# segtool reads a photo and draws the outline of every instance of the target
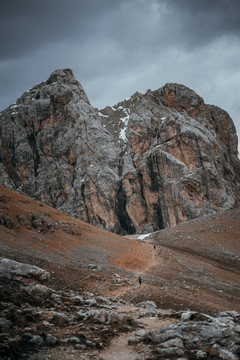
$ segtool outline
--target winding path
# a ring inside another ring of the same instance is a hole
[[[145,358],[149,354],[150,350],[146,344],[140,343],[136,345],[128,345],[128,339],[134,336],[136,331],[133,332],[125,333],[116,338],[113,339],[108,348],[107,348],[102,352],[100,352],[100,356],[99,360],[140,360]],[[176,323],[176,319],[160,319],[156,317],[145,317],[141,319],[142,327],[145,331],[149,331],[159,329],[170,324]],[[137,307],[132,314],[137,315]]]

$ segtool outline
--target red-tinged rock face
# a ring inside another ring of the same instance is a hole
[[[101,228],[121,234],[129,234],[156,231],[207,214],[239,206],[240,163],[237,157],[237,137],[235,127],[229,115],[223,110],[214,106],[206,105],[201,97],[187,87],[177,84],[168,84],[157,90],[148,92],[144,95],[136,93],[130,99],[99,111],[91,106],[82,87],[73,76],[70,69],[55,71],[46,82],[37,85],[27,92],[13,105],[0,114],[0,184],[41,200],[52,206]]]

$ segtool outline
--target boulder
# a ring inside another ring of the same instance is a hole
[[[30,283],[30,284],[22,288],[28,293],[28,294],[36,298],[47,297],[49,297],[52,293],[53,290],[46,286],[41,284],[34,283]]]
[[[90,306],[95,306],[97,303],[96,299],[92,298],[94,299],[87,299],[83,302],[87,305]]]
[[[51,319],[52,323],[54,323],[56,325],[61,326],[65,325],[70,321],[70,317],[68,317],[65,313],[61,312],[52,311],[51,314],[52,315]]]
[[[235,312],[222,313],[215,317],[201,315],[194,312],[183,313],[185,319],[177,324],[167,326],[158,330],[148,332],[144,337],[145,341],[151,342],[156,347],[155,351],[160,357],[177,356],[184,355],[188,357],[191,353],[191,358],[204,359],[213,358],[235,360],[239,358],[240,352],[240,336],[238,329],[239,314]],[[193,320],[201,317],[206,319],[201,321]],[[192,313],[199,316],[191,318]],[[224,318],[227,320],[224,322]]]
[[[17,224],[15,222],[10,216],[4,213],[0,213],[0,225],[4,225],[6,227],[10,229],[15,228],[17,228]]]
[[[11,321],[6,319],[7,318],[1,317],[0,318],[0,331],[4,331],[10,328],[12,324],[11,325]]]
[[[56,337],[51,334],[47,334],[45,340],[46,345],[48,346],[52,346],[56,344],[58,340],[57,337]]]
[[[194,319],[194,316],[198,313],[194,311],[189,311],[187,312],[182,313],[181,317],[181,321],[189,321]]]
[[[50,273],[34,265],[26,264],[5,258],[0,258],[0,277],[8,278],[9,279],[20,280],[24,278],[30,278],[35,279],[39,281],[43,281],[47,280],[50,276]]]
[[[138,303],[137,306],[138,306],[149,309],[156,309],[157,307],[155,302],[153,301],[143,301],[145,302]]]
[[[70,301],[73,301],[75,305],[82,305],[84,304],[84,300],[82,296],[78,295],[74,296],[73,295],[70,299],[72,300]]]

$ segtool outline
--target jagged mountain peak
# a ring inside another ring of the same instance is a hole
[[[60,69],[53,71],[49,78],[48,77],[47,84],[50,84],[54,82],[70,82],[74,80],[76,83],[76,80],[71,69]]]
[[[122,234],[149,232],[169,227],[194,218],[221,210],[239,206],[240,163],[237,157],[237,137],[234,125],[228,114],[219,108],[205,104],[202,98],[192,90],[180,84],[167,84],[157,90],[149,90],[144,94],[137,93],[113,106],[98,110],[92,107],[82,87],[74,77],[71,69],[55,70],[46,81],[37,85],[22,95],[15,105],[0,114],[0,151],[0,184],[28,195],[102,228]]]
[[[146,95],[147,95],[156,102],[178,111],[187,110],[185,111],[190,112],[190,115],[193,116],[195,115],[197,109],[201,109],[204,104],[203,99],[193,90],[181,84],[175,83],[167,83],[162,87],[156,90],[152,91],[148,91]]]
[[[17,99],[16,103],[10,107],[10,110],[14,109],[15,113],[17,106],[28,105],[36,105],[40,104],[42,100],[57,101],[61,101],[66,104],[72,100],[76,100],[78,102],[81,100],[86,102],[90,106],[90,102],[82,86],[75,78],[71,69],[61,69],[53,71],[48,79],[34,86],[29,90],[25,92],[19,99]]]

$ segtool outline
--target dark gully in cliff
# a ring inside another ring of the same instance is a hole
[[[239,207],[240,179],[240,162],[238,158],[236,130],[232,120],[224,110],[211,105],[206,105],[201,97],[187,87],[177,84],[167,84],[154,92],[149,90],[144,94],[136,93],[129,99],[101,110],[92,107],[82,87],[74,77],[70,69],[54,71],[47,81],[40,83],[24,94],[11,106],[0,114],[0,184],[4,186],[44,202],[73,216],[110,231],[122,234],[146,233],[169,227],[191,219],[223,210]]]

